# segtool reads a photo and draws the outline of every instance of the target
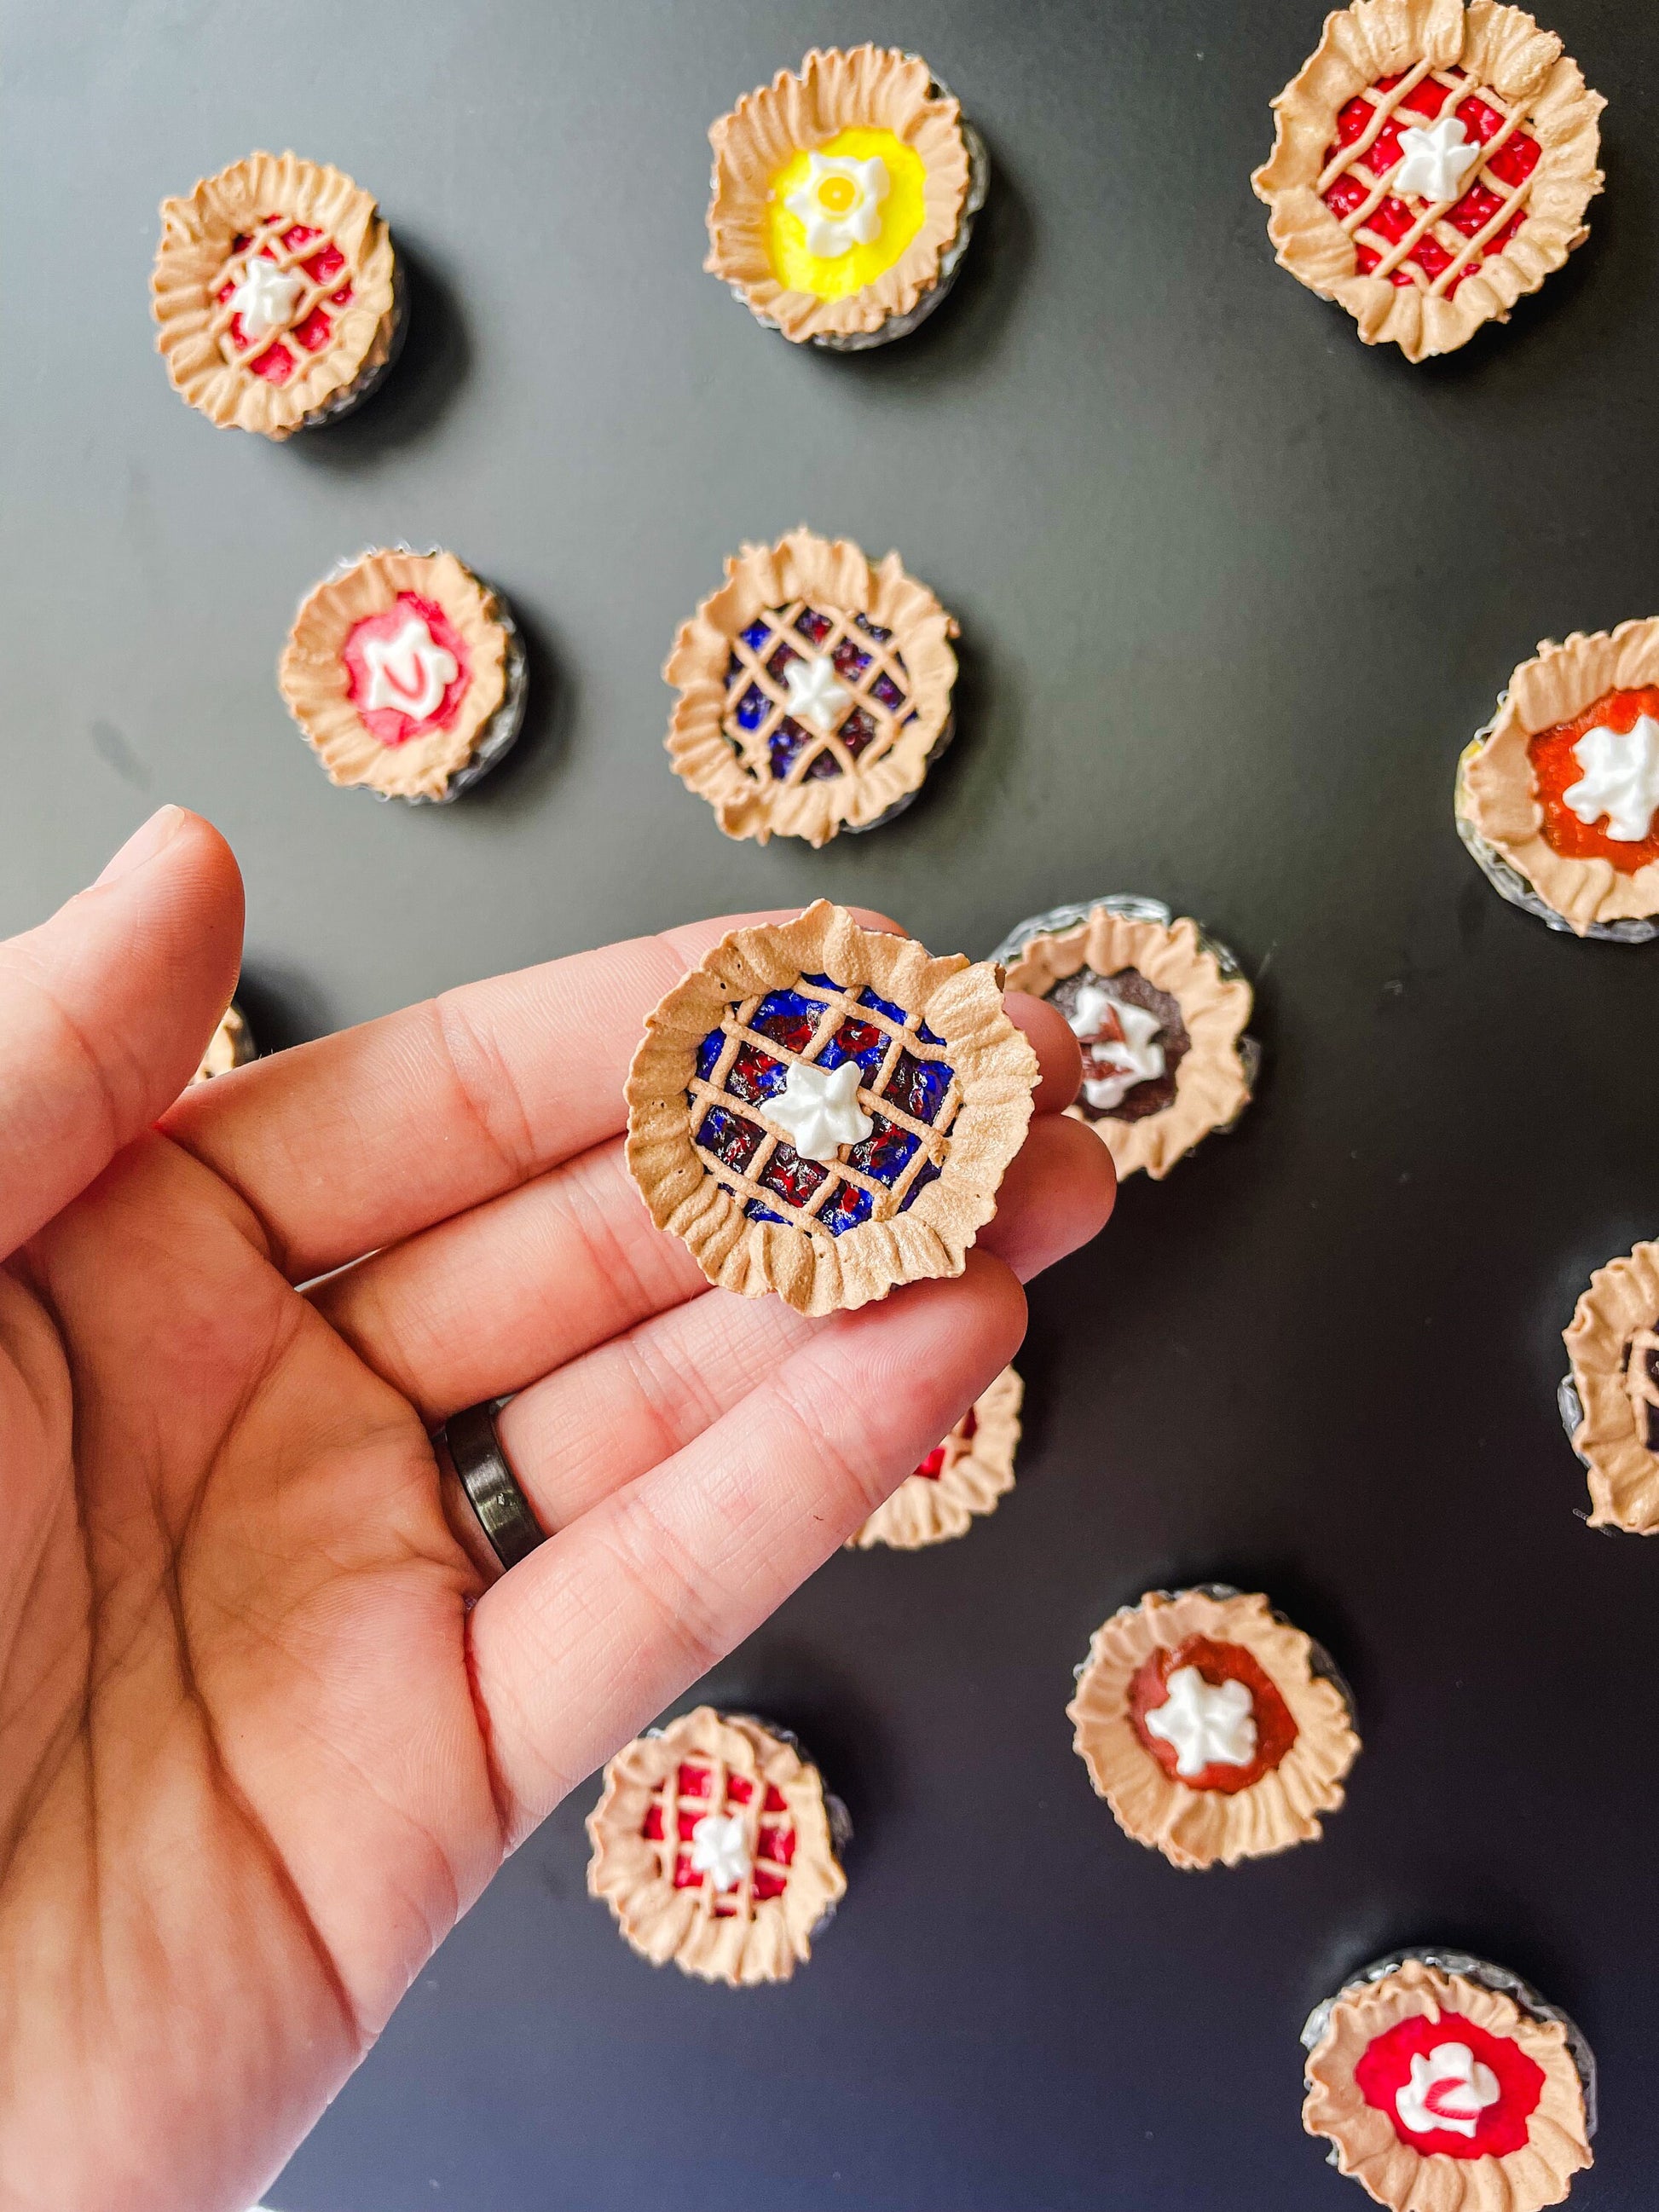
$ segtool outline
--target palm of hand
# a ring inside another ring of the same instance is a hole
[[[969,1273],[823,1324],[708,1291],[683,1249],[656,1234],[625,1182],[614,1103],[585,1123],[570,1085],[611,1102],[646,1009],[720,925],[528,972],[219,1079],[147,1126],[177,1093],[234,979],[241,920],[234,862],[206,825],[173,812],[140,832],[117,876],[0,954],[0,1444],[8,1506],[0,1534],[0,2205],[64,2212],[210,2212],[249,2203],[364,2051],[430,1951],[510,1850],[574,1782],[760,1620],[918,1461],[1015,1348],[1024,1316],[1016,1281],[1093,1232],[1111,1203],[1104,1147],[1053,1110],[1076,1088],[1076,1044],[1048,1009],[1023,1015],[1045,1067],[1040,1115]],[[428,1429],[461,1405],[515,1390],[502,1440],[550,1540],[488,1590],[450,1527]]]

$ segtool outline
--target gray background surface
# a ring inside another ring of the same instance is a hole
[[[187,801],[231,836],[250,888],[246,1002],[268,1043],[289,1043],[459,981],[702,913],[830,895],[886,905],[936,950],[986,951],[1022,915],[1109,889],[1152,893],[1206,919],[1259,976],[1269,1077],[1241,1133],[1123,1197],[1109,1235],[1036,1291],[1021,1484],[994,1519],[932,1555],[840,1558],[704,1686],[802,1729],[858,1823],[844,1912],[793,1987],[737,1997],[643,1966],[583,1893],[585,1787],[521,1853],[424,1974],[377,2051],[270,2195],[283,2212],[1334,2212],[1364,2201],[1298,2132],[1300,2020],[1344,1971],[1400,1940],[1455,1940],[1517,1966],[1578,2015],[1603,2061],[1601,2160],[1573,2199],[1606,2212],[1655,2200],[1652,1551],[1583,1532],[1582,1477],[1553,1422],[1559,1329],[1589,1270],[1655,1227],[1656,951],[1573,945],[1500,905],[1460,852],[1448,818],[1455,753],[1534,641],[1659,608],[1654,508],[1656,13],[1634,4],[1552,0],[1547,15],[1610,101],[1593,241],[1534,299],[1449,362],[1410,368],[1273,268],[1247,174],[1269,145],[1268,100],[1317,35],[1310,0],[895,1],[876,15],[830,0],[231,6],[3,3],[3,746],[0,928],[21,927],[82,883],[152,805]],[[662,653],[731,548],[800,521],[902,554],[963,621],[962,738],[925,798],[900,824],[826,850],[729,845],[665,766]],[[988,137],[994,194],[957,294],[921,335],[874,357],[825,359],[767,335],[702,270],[708,120],[808,46],[873,34],[923,50]],[[1183,1877],[1120,1837],[1072,1753],[1062,1706],[1092,1626],[1146,1587],[1218,1576],[1267,1589],[1334,1651],[1358,1688],[1367,1749],[1324,1843],[1237,1872]],[[380,196],[415,278],[409,354],[356,421],[281,447],[213,429],[170,392],[146,317],[157,200],[259,143],[340,162]],[[283,715],[272,669],[295,599],[342,553],[392,538],[447,544],[508,592],[532,637],[534,701],[518,755],[455,809],[407,809],[331,788]]]

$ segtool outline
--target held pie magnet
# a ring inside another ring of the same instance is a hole
[[[1500,896],[1556,929],[1608,942],[1647,942],[1659,931],[1659,618],[1626,622],[1611,633],[1573,634],[1562,644],[1547,641],[1512,673],[1492,720],[1472,740],[1459,760],[1454,817],[1465,846]]]
[[[1273,103],[1277,123],[1273,154],[1251,179],[1256,195],[1270,207],[1269,233],[1279,262],[1308,288],[1347,309],[1365,343],[1395,343],[1411,362],[1460,348],[1488,320],[1506,321],[1516,299],[1538,289],[1588,235],[1585,211],[1604,181],[1597,165],[1601,100],[1553,36],[1522,9],[1479,0],[1361,0],[1328,15],[1317,50]]]
[[[711,1282],[748,1297],[775,1292],[798,1310],[815,1315],[865,1305],[906,1282],[960,1274],[978,1231],[992,1218],[1003,1175],[1024,1139],[1038,1068],[1035,1052],[1003,1010],[1000,970],[956,956],[937,959],[913,940],[863,928],[844,910],[821,901],[791,923],[739,929],[726,938],[653,1010],[628,1075],[628,1164],[658,1226],[683,1239]]]
[[[876,565],[848,541],[830,542],[800,527],[771,547],[749,546],[726,564],[726,581],[680,629],[663,676],[678,691],[666,742],[674,773],[712,805],[720,828],[731,837],[798,836],[818,848],[841,831],[877,828],[906,807],[951,738],[957,626],[927,586],[907,574],[895,552]]]
[[[938,306],[955,280],[986,193],[989,166],[982,140],[920,56],[866,45],[850,51],[812,51],[796,72],[781,71],[770,84],[745,95],[709,130],[714,155],[706,269],[723,280],[758,319],[791,340],[838,350],[867,349],[908,334]]]
[[[527,670],[522,640],[504,598],[447,550],[417,554],[407,546],[373,550],[339,565],[301,603],[281,661],[278,678],[284,702],[332,782],[413,802],[452,800],[502,759],[520,731]]]
[[[151,283],[158,345],[175,389],[216,426],[239,428],[278,441],[343,416],[369,394],[392,364],[404,332],[404,292],[390,234],[373,198],[338,169],[259,151],[161,204],[163,228]]]

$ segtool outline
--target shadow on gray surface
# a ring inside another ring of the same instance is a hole
[[[407,328],[400,354],[386,374],[384,384],[349,416],[290,441],[290,450],[324,469],[347,471],[391,450],[416,444],[431,431],[464,388],[471,373],[471,347],[459,295],[448,275],[420,243],[399,229],[393,234],[407,290]]]

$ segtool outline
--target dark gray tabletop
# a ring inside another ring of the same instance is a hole
[[[878,15],[829,0],[226,6],[3,2],[4,763],[0,928],[21,927],[83,882],[153,804],[187,801],[230,836],[250,888],[246,1002],[267,1043],[289,1043],[462,980],[704,913],[832,895],[885,905],[936,950],[987,951],[1024,914],[1112,889],[1152,893],[1206,920],[1258,977],[1270,1074],[1240,1133],[1123,1196],[1111,1231],[1035,1293],[1020,1486],[994,1519],[931,1555],[841,1557],[702,1688],[798,1727],[854,1814],[849,1898],[809,1968],[787,1989],[735,1996],[639,1962],[583,1890],[585,1786],[523,1850],[422,1976],[380,2046],[270,2194],[284,2212],[1336,2212],[1364,2204],[1298,2130],[1302,2016],[1346,1969],[1396,1942],[1443,1938],[1512,1964],[1577,2014],[1602,2060],[1604,2131],[1575,2205],[1649,2206],[1659,2172],[1652,2055],[1655,1551],[1584,1532],[1582,1480],[1553,1416],[1560,1328],[1589,1269],[1655,1227],[1658,954],[1566,942],[1500,904],[1461,852],[1449,822],[1455,754],[1535,640],[1659,609],[1654,510],[1657,15],[1629,1],[1550,0],[1549,17],[1610,103],[1593,240],[1541,294],[1449,362],[1411,369],[1273,267],[1247,174],[1269,145],[1268,100],[1315,41],[1318,0],[897,0]],[[801,521],[902,554],[963,621],[962,739],[902,823],[826,850],[728,844],[665,768],[661,656],[729,549]],[[873,357],[826,359],[767,335],[702,270],[709,119],[811,43],[875,34],[923,50],[990,141],[994,194],[957,295],[921,336]],[[1265,1589],[1328,1645],[1355,1682],[1367,1748],[1324,1842],[1235,1872],[1183,1876],[1120,1836],[1069,1747],[1070,1671],[1099,1619],[1147,1587],[1218,1577]],[[356,421],[281,447],[213,429],[170,392],[146,317],[157,200],[256,145],[288,146],[345,167],[379,195],[413,272],[412,336],[393,381]],[[283,714],[272,670],[293,603],[338,555],[393,538],[447,544],[508,592],[532,640],[533,704],[517,756],[454,809],[409,809],[331,788]]]

